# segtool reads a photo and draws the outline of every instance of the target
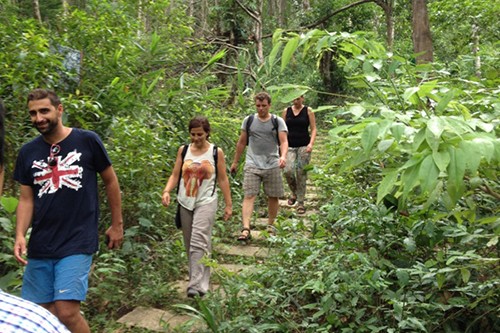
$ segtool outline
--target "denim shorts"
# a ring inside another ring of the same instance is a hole
[[[23,284],[21,294],[23,298],[38,304],[42,304],[49,303],[60,300],[69,300],[84,301],[88,290],[88,279],[92,261],[92,255],[84,254],[78,254],[56,259],[46,258],[28,258],[28,263],[23,278]]]

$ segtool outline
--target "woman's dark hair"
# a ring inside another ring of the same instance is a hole
[[[31,101],[39,100],[43,99],[48,98],[53,106],[57,108],[61,103],[61,102],[59,98],[55,92],[49,90],[37,88],[33,90],[28,94],[27,101],[28,104]]]
[[[207,139],[209,138],[211,129],[210,124],[207,118],[203,116],[195,116],[189,123],[188,129],[190,132],[192,128],[195,128],[202,127],[203,129],[207,134]]]

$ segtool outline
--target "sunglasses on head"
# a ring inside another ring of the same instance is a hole
[[[48,159],[48,165],[52,167],[56,166],[57,165],[57,161],[55,156],[59,154],[60,150],[61,150],[59,145],[55,144],[52,144],[50,148],[50,155]]]

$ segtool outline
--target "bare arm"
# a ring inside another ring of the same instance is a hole
[[[100,174],[105,186],[108,202],[111,212],[111,225],[106,232],[106,234],[109,238],[108,248],[112,249],[120,247],[123,240],[123,222],[121,204],[121,196],[119,183],[115,172],[112,166],[110,166],[100,173]]]
[[[170,204],[171,199],[170,195],[170,192],[175,188],[176,188],[178,183],[182,166],[182,154],[183,146],[181,146],[178,150],[174,167],[165,187],[162,193],[162,204],[167,208]]]
[[[288,150],[288,138],[287,140],[288,135],[286,131],[281,131],[280,133],[279,131],[280,149],[280,155],[279,164],[280,168],[284,168],[286,164],[286,158]]]
[[[245,130],[242,130],[238,141],[237,141],[235,154],[232,165],[231,164],[230,171],[231,173],[235,173],[241,156],[243,153],[246,147],[247,138],[248,134]]]
[[[31,187],[26,185],[21,185],[20,190],[20,196],[19,203],[17,207],[16,216],[16,232],[14,248],[14,255],[17,261],[25,266],[27,264],[27,260],[23,258],[27,253],[27,246],[25,237],[28,229],[31,224],[33,216],[34,202],[33,191]]]
[[[226,170],[225,156],[221,148],[218,149],[217,177],[217,181],[224,197],[225,204],[224,219],[226,222],[232,215],[232,201],[229,182],[227,175]]]
[[[313,148],[317,133],[316,123],[315,119],[315,115],[311,108],[308,108],[308,114],[311,132],[311,136],[310,141],[306,149],[308,151],[306,152],[311,152]]]

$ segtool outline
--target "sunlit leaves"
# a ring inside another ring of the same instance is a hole
[[[299,41],[300,37],[296,36],[288,40],[288,41],[283,51],[282,55],[281,70],[283,71],[286,67],[292,58],[294,53],[299,45]]]

